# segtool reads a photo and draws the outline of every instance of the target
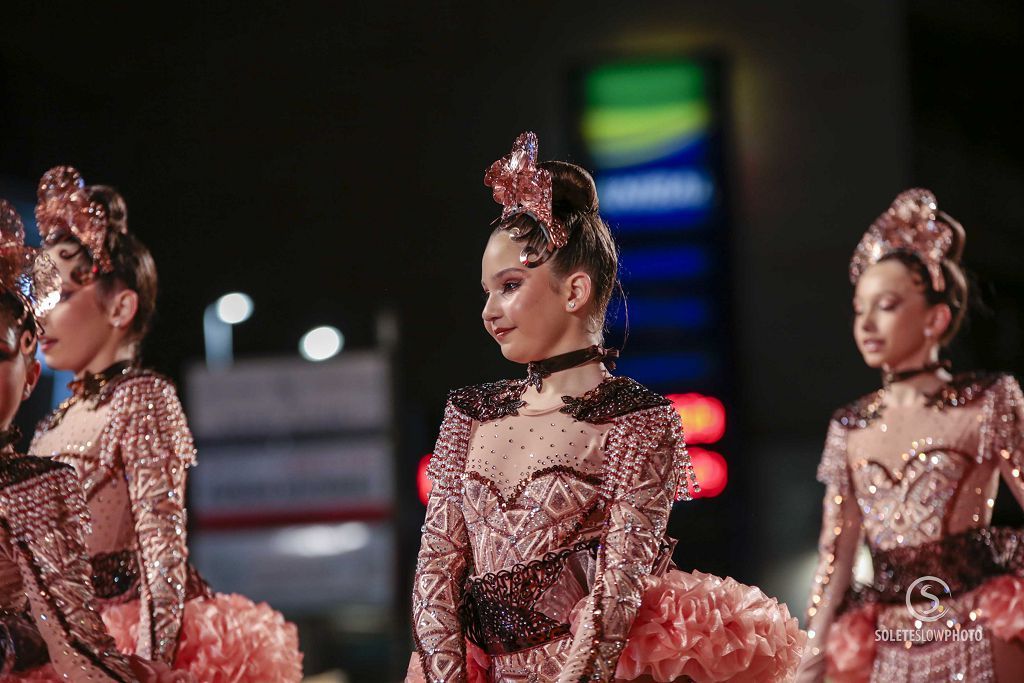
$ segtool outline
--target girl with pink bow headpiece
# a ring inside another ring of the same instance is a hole
[[[537,162],[537,136],[524,132],[509,154],[493,164],[484,177],[502,211],[482,256],[483,326],[507,359],[525,365],[525,377],[452,390],[429,469],[432,484],[414,581],[412,621],[417,650],[409,666],[407,681],[576,683],[582,681],[782,681],[794,673],[804,636],[786,608],[753,587],[701,573],[678,571],[671,560],[675,542],[665,534],[672,503],[690,499],[700,491],[687,450],[679,416],[668,400],[628,378],[611,375],[618,352],[604,347],[605,316],[617,273],[618,251],[609,229],[600,216],[595,182],[582,167],[559,161]]]

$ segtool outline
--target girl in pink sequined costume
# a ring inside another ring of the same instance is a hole
[[[939,210],[933,193],[917,188],[900,194],[864,235],[851,262],[855,314],[854,337],[867,365],[883,370],[883,388],[838,411],[831,422],[818,477],[826,485],[818,567],[808,610],[808,648],[798,680],[875,681],[887,683],[956,681],[1009,683],[1024,677],[1024,531],[991,527],[992,509],[1001,476],[1024,507],[1022,434],[1024,403],[1018,382],[1010,375],[950,374],[939,360],[940,348],[953,338],[966,311],[967,285],[959,263],[965,236],[961,225]],[[869,585],[851,587],[855,553],[862,538],[871,553],[874,577]]]
[[[75,168],[57,167],[44,174],[39,186],[36,216],[43,244],[62,275],[60,301],[43,320],[42,350],[49,367],[75,372],[71,397],[38,426],[30,452],[72,465],[78,474],[92,518],[92,530],[86,540],[91,559],[93,582],[105,621],[122,649],[189,671],[205,682],[298,681],[302,676],[296,629],[266,604],[255,604],[242,596],[213,594],[188,563],[184,499],[187,474],[197,456],[175,387],[163,377],[138,365],[138,350],[154,313],[157,284],[155,264],[146,247],[127,229],[125,201],[109,186],[86,186]]]
[[[670,561],[674,542],[665,535],[671,505],[698,491],[678,415],[667,400],[629,379],[610,375],[617,352],[601,347],[606,309],[616,280],[617,250],[606,224],[600,219],[594,181],[582,168],[563,162],[536,163],[537,137],[528,132],[519,137],[511,154],[495,163],[484,177],[504,211],[482,258],[483,324],[509,360],[528,364],[527,377],[452,391],[429,470],[432,485],[415,576],[412,619],[417,651],[410,663],[407,681],[496,682],[783,680],[795,671],[804,635],[783,605],[736,581],[676,570]]]
[[[195,679],[184,673],[172,674],[167,667],[120,654],[96,609],[83,537],[89,515],[74,470],[52,460],[18,455],[13,448],[20,434],[11,421],[23,400],[29,397],[40,375],[40,364],[35,358],[39,329],[36,317],[56,302],[61,282],[55,266],[47,256],[24,244],[24,229],[20,218],[7,201],[0,199],[0,682],[25,680],[189,683]]]

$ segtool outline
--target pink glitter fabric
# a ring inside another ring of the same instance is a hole
[[[26,313],[37,319],[50,310],[59,300],[61,283],[59,272],[51,259],[45,254],[25,244],[24,226],[14,207],[7,201],[0,198],[0,290],[13,294],[24,304]]]
[[[935,683],[948,680],[993,681],[999,656],[1024,670],[1024,650],[1015,651],[1011,641],[1020,639],[1024,621],[1018,615],[1024,600],[1018,577],[1024,576],[1024,546],[1021,531],[991,527],[994,501],[1001,479],[1020,505],[1024,506],[1024,396],[1012,375],[959,375],[915,407],[886,407],[884,391],[875,392],[838,411],[831,422],[818,475],[826,487],[817,569],[807,612],[808,652],[798,677],[799,682],[822,682],[827,672],[837,680],[870,680],[876,683]],[[950,584],[952,596],[942,599],[943,619],[933,624],[917,621],[905,605],[906,592],[916,577],[936,576]],[[857,547],[863,539],[875,565],[873,584],[850,591]],[[885,632],[910,631],[921,633],[921,641],[875,641],[876,628]],[[979,631],[978,639],[941,640],[944,631]],[[870,600],[866,606],[851,612],[860,599]]]
[[[494,200],[504,207],[500,219],[504,221],[519,214],[526,214],[535,219],[544,232],[550,251],[567,245],[568,235],[563,225],[552,217],[552,180],[549,171],[537,167],[538,139],[534,132],[524,132],[516,140],[510,153],[493,163],[485,174],[484,184],[492,188]]]
[[[90,200],[88,191],[80,174],[75,168],[68,166],[57,166],[46,172],[40,181],[37,192],[37,205],[35,211],[39,231],[44,243],[53,244],[67,237],[72,237],[80,242],[88,251],[95,263],[93,274],[111,272],[113,268],[106,246],[106,239],[110,227],[106,208],[103,203]]]
[[[664,533],[673,501],[690,499],[697,488],[678,413],[663,397],[624,377],[610,377],[580,397],[563,396],[557,406],[534,406],[523,400],[526,381],[509,380],[452,391],[428,473],[432,482],[413,590],[413,629],[419,655],[406,680],[461,683],[481,679],[493,683],[575,683],[579,681],[617,681],[657,669],[671,681],[685,681],[686,671],[672,673],[673,659],[684,656],[714,667],[704,654],[723,657],[719,672],[749,665],[759,671],[749,681],[780,680],[798,664],[802,636],[795,621],[755,589],[715,577],[684,575],[671,567],[672,542]],[[710,637],[717,619],[730,627],[724,638]],[[664,633],[672,650],[655,646],[656,632]],[[696,612],[708,619],[690,619]]]
[[[935,290],[942,291],[946,288],[941,264],[952,246],[953,230],[948,222],[953,220],[938,210],[937,200],[932,192],[926,189],[910,189],[897,196],[888,210],[877,218],[862,238],[855,251],[850,264],[850,279],[854,285],[866,269],[888,255],[898,252],[908,252],[918,257],[926,267]]]

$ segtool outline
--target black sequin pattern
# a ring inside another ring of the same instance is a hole
[[[569,625],[554,620],[535,610],[534,606],[560,575],[568,558],[576,553],[584,551],[595,553],[599,543],[598,539],[592,539],[558,551],[545,554],[542,558],[498,572],[485,574],[467,581],[459,609],[462,623],[466,625],[466,634],[469,640],[491,655],[506,654],[548,643],[569,633]]]
[[[561,397],[566,406],[560,411],[572,416],[577,420],[594,424],[606,423],[618,417],[634,412],[655,407],[670,405],[669,401],[663,396],[651,391],[637,382],[627,377],[615,377],[608,379],[579,398],[567,396]]]
[[[926,402],[927,406],[940,410],[965,406],[979,398],[998,381],[1001,375],[993,373],[963,373],[956,376],[946,385],[929,397]],[[833,419],[848,429],[863,429],[883,416],[883,390],[865,396],[840,409],[834,414]]]
[[[527,404],[521,398],[528,385],[526,380],[502,380],[497,382],[480,384],[453,390],[449,395],[449,400],[460,412],[477,421],[484,422],[518,414],[518,409]]]
[[[917,546],[897,547],[887,551],[873,552],[874,580],[872,584],[855,586],[846,595],[846,609],[874,602],[897,604],[905,601],[907,589],[921,576],[934,576],[945,580],[954,596],[976,588],[991,578],[1008,574],[1024,576],[1024,529],[1000,527],[986,527],[971,530]]]

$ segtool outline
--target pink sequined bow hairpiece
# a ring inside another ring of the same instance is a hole
[[[101,202],[91,200],[80,173],[71,166],[57,166],[46,172],[40,181],[37,193],[38,201],[35,211],[38,228],[44,243],[53,244],[67,237],[73,237],[87,249],[94,262],[93,274],[112,272],[113,266],[106,245],[106,237],[110,228],[106,206]]]
[[[552,216],[552,180],[550,172],[537,167],[538,139],[534,132],[524,132],[516,140],[510,153],[493,163],[485,174],[484,185],[492,188],[494,200],[504,207],[499,220],[503,221],[520,214],[527,214],[539,224],[545,236],[549,251],[566,246],[568,235],[563,225]]]
[[[10,202],[0,199],[0,291],[10,293],[19,299],[24,306],[25,315],[32,315],[36,322],[59,302],[61,284],[59,272],[49,256],[24,243],[25,234],[22,220]]]
[[[891,254],[898,252],[910,253],[919,258],[927,270],[934,289],[942,292],[946,287],[941,265],[953,244],[953,228],[939,216],[937,201],[931,190],[917,188],[905,191],[898,195],[888,210],[877,218],[862,238],[853,255],[850,265],[850,280],[855,285],[866,269]]]

